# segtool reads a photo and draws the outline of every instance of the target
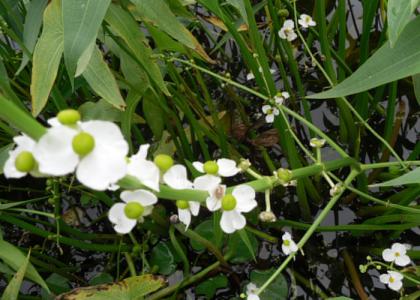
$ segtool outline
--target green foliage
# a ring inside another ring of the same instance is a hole
[[[374,186],[384,187],[391,186],[397,186],[409,184],[420,184],[420,168],[417,168],[401,176],[391,180],[381,183],[373,185]]]
[[[228,284],[228,280],[226,276],[221,274],[217,275],[217,276],[210,278],[203,282],[198,285],[195,290],[198,295],[203,295],[208,299],[213,299],[213,298],[216,293],[218,289],[226,288]]]
[[[30,254],[29,252],[25,260],[11,280],[6,288],[3,293],[1,300],[17,300],[18,298],[20,288],[27,269],[29,262]]]
[[[275,280],[260,296],[260,300],[268,300],[275,299],[282,300],[288,299],[289,291],[289,287],[286,279],[283,275],[279,275]],[[273,274],[274,270],[252,270],[250,277],[251,282],[255,284],[259,287],[263,285],[266,280]]]
[[[420,2],[419,0],[389,0],[388,2],[387,17],[388,21],[388,25],[389,41],[392,48],[398,39],[399,36],[406,26],[410,21],[412,19],[413,13],[419,4]]]
[[[120,282],[116,283],[106,284],[76,289],[68,293],[60,295],[55,299],[60,300],[105,300],[109,299],[132,300],[140,299],[145,296],[166,285],[163,279],[152,275],[143,275],[141,276],[130,277]]]

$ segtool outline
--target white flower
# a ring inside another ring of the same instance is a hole
[[[294,30],[294,23],[291,19],[285,21],[282,27],[279,31],[278,33],[279,37],[283,39],[287,39],[288,41],[292,41],[297,38],[297,36]]]
[[[313,21],[312,17],[306,14],[301,14],[299,19],[298,22],[303,28],[307,28],[311,26],[316,26],[316,22],[314,21]]]
[[[187,230],[191,222],[191,215],[196,216],[199,214],[200,207],[200,203],[198,202],[193,201],[178,200],[176,203],[178,209],[178,213],[179,221],[186,225]]]
[[[36,143],[32,139],[25,135],[13,137],[16,146],[13,150],[9,151],[9,156],[4,165],[3,171],[6,178],[21,178],[25,176],[30,172],[33,176],[38,174],[36,172],[36,162],[34,158],[32,153]]]
[[[400,243],[394,243],[390,248],[383,250],[382,255],[383,259],[388,262],[395,262],[396,265],[401,266],[405,266],[409,264],[410,263],[410,259],[408,255],[406,255],[406,253],[407,249],[405,245]]]
[[[298,250],[298,248],[295,242],[293,241],[291,236],[290,233],[286,232],[285,232],[282,237],[283,242],[282,245],[282,250],[285,255],[288,255]]]
[[[177,164],[168,169],[165,173],[163,177],[163,181],[169,186],[174,189],[191,189],[193,185],[191,181],[188,180],[187,175],[187,170],[185,166],[178,164]]]
[[[264,105],[262,108],[262,112],[266,115],[265,118],[265,119],[267,123],[271,123],[275,121],[274,120],[275,116],[279,115],[279,111],[277,108],[273,107],[270,105]]]
[[[235,175],[239,173],[242,169],[238,168],[236,162],[233,160],[222,158],[220,160],[219,158],[216,162],[210,161],[209,161],[203,164],[203,163],[197,161],[193,162],[193,166],[200,172],[203,173],[207,173],[224,177],[230,177]]]
[[[255,199],[255,190],[251,187],[247,185],[241,185],[233,188],[232,194],[228,194],[224,196],[221,201],[222,212],[222,216],[220,222],[221,227],[224,232],[230,234],[245,227],[246,223],[246,219],[241,213],[249,212],[257,206],[257,203]]]
[[[134,155],[130,157],[129,162],[127,168],[127,174],[136,177],[141,183],[147,187],[152,189],[155,191],[159,191],[159,185],[160,173],[159,169],[154,162],[147,160],[147,155],[148,149],[150,145],[148,144],[144,144],[139,147],[139,151]]]
[[[115,231],[121,234],[126,234],[130,232],[135,226],[139,222],[143,222],[145,216],[150,215],[153,209],[153,204],[157,203],[157,197],[152,193],[146,190],[137,190],[133,191],[125,191],[121,193],[120,197],[125,203],[117,203],[112,206],[109,212],[108,217],[110,221],[114,224]]]
[[[254,283],[250,282],[246,287],[247,300],[260,300],[260,297],[257,295],[258,289],[256,285]]]
[[[246,80],[248,81],[254,79],[255,79],[255,75],[251,72],[246,75]],[[270,73],[273,74],[277,71],[273,69],[270,69]],[[261,74],[263,71],[262,66],[261,68],[260,66],[258,70]]]
[[[395,291],[399,291],[401,288],[403,284],[402,283],[403,275],[400,274],[400,273],[393,271],[387,271],[387,274],[381,274],[380,277],[380,281],[385,284],[388,285],[389,288]]]
[[[128,145],[123,136],[118,126],[110,122],[102,121],[89,121],[85,122],[79,122],[76,127],[71,127],[58,124],[48,129],[38,142],[34,149],[33,153],[35,158],[38,163],[40,172],[56,176],[62,176],[71,173],[76,169],[76,176],[79,181],[86,186],[95,190],[105,190],[110,186],[115,183],[126,175],[127,169],[126,156],[128,152]]]
[[[324,146],[326,142],[326,140],[325,139],[311,138],[310,141],[310,146],[314,148],[320,148]]]
[[[218,211],[221,207],[221,201],[224,195],[225,195],[226,187],[225,185],[221,185],[221,178],[217,176],[211,175],[204,175],[194,179],[194,184],[193,182],[194,189],[206,191],[210,194],[206,199],[206,204],[207,208],[211,211]]]
[[[278,92],[274,98],[275,103],[279,105],[282,105],[284,102],[284,100],[288,99],[290,96],[288,92]]]

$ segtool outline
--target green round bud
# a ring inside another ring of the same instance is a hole
[[[205,173],[210,174],[217,174],[219,168],[216,162],[214,161],[207,161],[206,163],[205,161],[203,168],[205,172]]]
[[[93,150],[95,146],[95,141],[91,134],[85,132],[81,132],[74,137],[72,141],[72,145],[74,152],[81,156],[87,155],[88,154]]]
[[[288,240],[284,240],[283,243],[285,246],[290,246],[290,241]]]
[[[377,265],[376,268],[377,270],[381,270],[382,269],[381,265]]]
[[[173,159],[169,155],[163,154],[159,154],[154,158],[154,162],[158,167],[161,171],[165,172],[166,171],[171,167],[172,167],[174,163]]]
[[[222,199],[222,209],[225,211],[229,211],[233,210],[236,207],[237,203],[237,202],[234,196],[230,194],[226,194]]]
[[[289,15],[289,11],[286,9],[279,9],[277,13],[279,17],[287,18]]]
[[[180,209],[187,209],[189,208],[189,204],[188,201],[184,200],[177,200],[176,202],[176,206]]]
[[[57,115],[57,120],[58,118],[59,122],[65,125],[71,125],[75,124],[79,121],[81,120],[81,116],[79,112],[77,110],[71,109],[61,110]]]
[[[24,173],[29,172],[35,167],[35,160],[32,153],[28,151],[21,151],[23,152],[19,153],[15,160],[15,166],[17,170]]]
[[[281,168],[277,170],[277,175],[278,179],[283,183],[286,183],[292,180],[292,177],[293,175],[291,171],[287,169]]]
[[[131,202],[127,203],[124,209],[124,212],[128,219],[136,219],[140,218],[143,214],[144,212],[144,208],[140,203],[136,202]]]

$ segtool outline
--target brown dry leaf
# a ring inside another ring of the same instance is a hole
[[[71,208],[63,213],[62,218],[63,221],[67,224],[71,226],[81,226],[80,221],[84,216],[84,211],[78,207],[73,207],[75,208]]]
[[[250,143],[255,146],[259,146],[270,147],[278,144],[279,142],[279,138],[278,134],[277,129],[273,128],[268,130],[264,132],[254,139],[251,140]]]
[[[211,16],[209,17],[205,17],[205,20],[212,24],[213,25],[221,29],[226,32],[228,31],[227,27],[226,26],[223,22],[222,20],[215,16]],[[239,31],[237,32],[246,31],[248,30],[248,25],[244,23],[239,26],[237,30]]]

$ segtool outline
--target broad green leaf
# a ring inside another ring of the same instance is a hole
[[[120,122],[122,118],[122,114],[123,112],[117,109],[113,106],[104,100],[102,99],[97,102],[86,102],[79,107],[78,110],[80,112],[83,121],[92,120],[100,120],[114,122]]]
[[[195,288],[195,292],[199,295],[203,295],[208,299],[212,299],[215,295],[217,290],[223,288],[227,287],[228,283],[228,280],[226,276],[222,274],[220,274],[216,276],[208,279],[201,283]]]
[[[395,44],[399,36],[405,27],[410,21],[414,11],[418,4],[419,0],[389,0],[388,3],[387,13],[388,25],[388,29],[389,41],[392,48]]]
[[[67,71],[72,82],[75,75],[78,62],[82,55],[92,42],[96,40],[98,31],[111,1],[112,0],[103,0],[99,1],[95,0],[62,0],[62,10],[64,49],[64,58]]]
[[[79,288],[65,294],[59,295],[55,300],[108,300],[112,299],[125,300],[138,300],[147,295],[157,290],[165,285],[165,282],[163,278],[151,275],[143,275],[139,276],[131,277],[117,283],[94,286],[83,288]]]
[[[103,58],[101,52],[96,46],[92,53],[90,61],[82,75],[86,80],[94,91],[105,100],[112,105],[122,110],[125,108],[125,103],[120,93],[119,88],[115,79],[112,73],[107,64]]]
[[[215,237],[213,233],[213,222],[209,220],[206,220],[195,227],[194,230],[199,235],[213,243],[215,243],[216,242]],[[193,249],[197,251],[202,251],[206,249],[202,244],[190,238],[190,242]]]
[[[48,2],[48,0],[34,0],[29,3],[24,25],[23,38],[23,42],[27,50],[32,53],[34,49],[42,23],[42,19],[43,13]],[[21,71],[27,64],[29,62],[30,58],[24,50],[23,55],[21,63],[18,70],[17,69],[16,74],[19,74]]]
[[[0,148],[0,175],[3,174],[3,170],[5,162],[6,162],[9,157],[9,151],[13,149],[14,145],[15,144],[11,143],[9,144],[4,146]]]
[[[158,103],[158,101],[154,95],[150,92],[146,92],[143,96],[143,107],[144,117],[148,125],[152,131],[155,139],[158,140],[162,137],[162,134],[164,129],[165,119],[165,115],[162,110]]]
[[[37,116],[42,110],[46,104],[52,87],[56,78],[58,69],[63,51],[63,31],[61,15],[61,1],[57,0],[50,3],[45,10],[43,22],[43,31],[35,47],[33,57],[32,79],[30,88],[32,99],[32,115]]]
[[[30,254],[29,252],[25,260],[11,280],[6,288],[3,293],[1,300],[17,300],[19,295],[19,291],[24,277],[29,263]]]
[[[169,275],[173,273],[176,269],[176,265],[175,261],[174,256],[169,248],[166,243],[162,242],[160,242],[152,249],[150,258],[149,263],[152,266],[157,266],[158,268],[158,273],[164,275]]]
[[[95,285],[111,283],[113,282],[113,277],[108,273],[101,273],[97,275],[88,281],[90,285]]]
[[[420,297],[420,290],[417,291],[412,293],[408,295],[401,298],[401,300],[418,300]]]
[[[123,39],[127,46],[134,56],[137,61],[147,73],[152,81],[159,87],[161,91],[167,95],[171,95],[167,89],[158,65],[152,56],[153,54],[152,50],[147,43],[147,41],[140,29],[139,26],[130,13],[124,10],[117,5],[111,4],[109,8],[105,19],[114,33]]]
[[[207,61],[211,63],[214,62],[206,53],[195,37],[191,33],[176,17],[172,12],[164,0],[133,0],[133,2],[136,6],[138,12],[143,20],[153,26],[155,26],[173,38],[189,48],[194,50]]]
[[[378,50],[357,70],[348,78],[338,85],[327,91],[313,95],[307,96],[307,98],[314,99],[321,99],[342,97],[348,95],[368,90],[386,83],[394,81],[409,76],[420,73],[420,15],[407,25],[393,48],[391,48],[389,42],[384,45]]]
[[[3,240],[0,240],[0,258],[9,266],[14,270],[18,270],[25,262],[26,257],[20,250],[11,244]],[[28,264],[26,272],[26,277],[34,282],[38,283],[41,287],[48,291],[50,290],[47,285],[37,271],[32,265],[33,264],[29,263]]]
[[[288,296],[289,290],[288,283],[284,276],[281,274],[259,295],[261,300],[270,300],[274,299],[279,300],[284,300],[289,299]],[[271,277],[275,270],[266,270],[262,271],[258,270],[255,270],[251,272],[250,278],[251,282],[257,285],[257,287],[261,287],[265,282],[267,280]]]
[[[409,184],[420,184],[420,169],[418,166],[417,168],[401,176],[391,180],[382,183],[371,185],[373,187],[397,186]]]
[[[420,105],[420,73],[412,76],[413,84],[414,91],[415,95],[418,105]]]
[[[252,244],[248,235],[245,229],[242,229],[238,231],[240,237],[243,243],[246,245],[247,249],[254,260],[256,262],[255,251],[253,244]]]
[[[67,292],[71,290],[70,283],[68,279],[56,273],[52,273],[46,280],[47,283],[53,293],[57,295],[63,293]]]
[[[257,252],[259,244],[258,241],[253,234],[247,234],[249,242],[245,243],[240,233],[236,233],[232,235],[231,234],[228,243],[228,249],[235,252],[232,257],[229,261],[236,264],[244,263],[249,261],[255,259],[255,253]]]

